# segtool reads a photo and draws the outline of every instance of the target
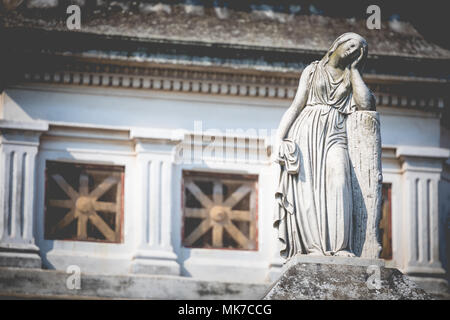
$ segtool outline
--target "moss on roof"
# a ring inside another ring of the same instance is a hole
[[[382,22],[381,30],[371,30],[367,29],[365,20],[354,18],[332,17],[321,15],[271,11],[264,7],[259,7],[249,11],[243,11],[220,8],[176,4],[172,5],[148,3],[144,1],[78,1],[82,6],[82,27],[80,31],[68,31],[65,20],[68,15],[65,11],[64,1],[35,0],[34,5],[30,5],[33,1],[28,1],[15,9],[1,13],[3,26],[7,29],[14,28],[42,29],[72,33],[80,32],[106,36],[130,37],[142,41],[160,39],[172,41],[198,42],[204,44],[226,44],[232,46],[249,46],[278,50],[283,49],[310,52],[324,52],[336,37],[345,32],[352,31],[360,34],[368,40],[370,55],[393,56],[422,59],[450,59],[450,51],[429,42],[420,35],[411,23],[397,20]]]

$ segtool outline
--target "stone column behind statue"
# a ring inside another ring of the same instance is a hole
[[[378,258],[381,251],[381,246],[379,242],[379,228],[378,228],[381,212],[381,192],[382,182],[381,159],[381,144],[379,116],[377,112],[369,111],[357,111],[348,116],[347,123],[348,149],[351,166],[352,187],[353,203],[353,251],[356,256],[373,259]]]

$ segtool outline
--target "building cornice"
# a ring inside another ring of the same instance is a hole
[[[255,72],[231,68],[196,67],[170,64],[150,64],[143,66],[79,60],[73,60],[69,63],[61,65],[57,68],[24,69],[21,74],[17,74],[16,84],[47,84],[67,86],[110,88],[126,88],[140,90],[149,90],[163,92],[187,93],[235,97],[266,98],[285,100],[292,100],[295,94],[301,72]],[[402,78],[375,76],[368,74],[364,78],[377,98],[377,106],[414,108],[425,111],[438,111],[444,109],[444,99],[449,85],[444,81],[425,79],[410,79],[406,81]]]

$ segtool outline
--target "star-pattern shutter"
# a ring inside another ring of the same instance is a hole
[[[45,225],[45,239],[75,240],[80,241],[99,241],[117,243],[122,242],[123,198],[123,187],[124,167],[114,166],[68,163],[52,161],[46,161],[46,202]]]
[[[184,194],[184,212],[183,245],[187,247],[256,250],[257,246],[257,184],[255,176],[192,172],[186,171],[183,178]]]

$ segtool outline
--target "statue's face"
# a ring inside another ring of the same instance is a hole
[[[361,53],[362,43],[356,39],[351,39],[347,41],[338,46],[338,47],[333,54],[337,55],[337,56],[345,62],[345,64],[349,64],[355,60],[359,57]]]

